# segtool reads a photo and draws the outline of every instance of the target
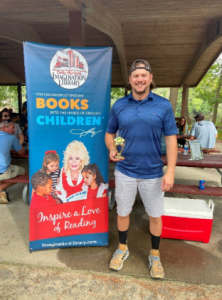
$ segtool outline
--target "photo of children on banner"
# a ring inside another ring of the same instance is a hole
[[[51,196],[53,196],[56,201],[57,204],[63,203],[62,202],[58,197],[56,193],[56,186],[59,182],[60,172],[59,163],[60,159],[58,153],[54,150],[49,150],[45,152],[45,155],[43,159],[42,169],[39,170],[51,176],[52,180],[52,191]]]
[[[80,200],[86,198],[86,191],[82,191],[82,187],[84,183],[83,177],[81,173],[82,170],[85,165],[89,164],[90,159],[89,154],[85,146],[82,142],[76,141],[75,140],[68,144],[64,152],[63,167],[61,170],[59,182],[56,187],[57,195],[61,200],[64,203],[71,201]]]
[[[57,204],[61,204],[62,203],[60,199],[57,197],[56,190],[56,185],[57,185],[59,181],[60,173],[59,163],[60,159],[59,156],[55,150],[49,150],[45,152],[45,156],[44,156],[42,165],[42,169],[38,170],[38,172],[42,172],[47,174],[50,175],[50,176],[52,180],[52,190],[50,194],[55,200]],[[32,197],[35,190],[33,188]]]
[[[53,183],[52,179],[50,175],[40,171],[38,171],[32,176],[31,183],[32,186],[34,191],[33,194],[30,206],[31,209],[40,209],[54,205],[57,205],[56,200],[51,196],[52,190],[52,183]]]
[[[82,175],[84,180],[84,184],[82,189],[87,192],[86,198],[92,198],[105,197],[107,196],[108,184],[106,184],[102,176],[98,167],[94,162],[93,164],[85,165],[82,171]]]

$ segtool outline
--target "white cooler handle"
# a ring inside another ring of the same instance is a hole
[[[213,214],[214,210],[214,202],[210,199],[208,203],[208,205],[212,211]]]

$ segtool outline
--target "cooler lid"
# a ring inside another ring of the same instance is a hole
[[[192,218],[197,218],[212,219],[213,217],[213,212],[214,204],[212,200],[209,201],[209,204],[204,200],[195,199],[177,198],[164,197],[164,211],[165,211],[164,215],[169,216],[174,216]]]

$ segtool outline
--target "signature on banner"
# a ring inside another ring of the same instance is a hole
[[[96,128],[91,128],[90,130],[86,131],[82,129],[74,129],[70,130],[70,133],[74,135],[79,135],[80,137],[85,136],[89,134],[91,134],[91,138],[92,137],[99,133],[100,132],[102,132],[102,130],[100,130],[96,132],[95,129]]]

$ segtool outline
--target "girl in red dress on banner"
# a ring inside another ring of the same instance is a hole
[[[73,141],[67,145],[66,149],[64,152],[64,158],[63,163],[64,163],[60,176],[59,183],[56,187],[57,191],[59,191],[58,196],[62,201],[64,203],[68,202],[66,199],[75,193],[77,197],[74,199],[77,200],[83,199],[86,197],[81,195],[82,189],[84,182],[81,172],[84,166],[89,163],[90,158],[87,150],[83,143],[78,141]]]
[[[87,195],[86,198],[93,198],[106,197],[107,195],[108,184],[105,183],[103,178],[98,167],[95,163],[93,163],[85,166],[82,171],[82,175],[84,179],[84,184],[82,189],[87,191]]]

